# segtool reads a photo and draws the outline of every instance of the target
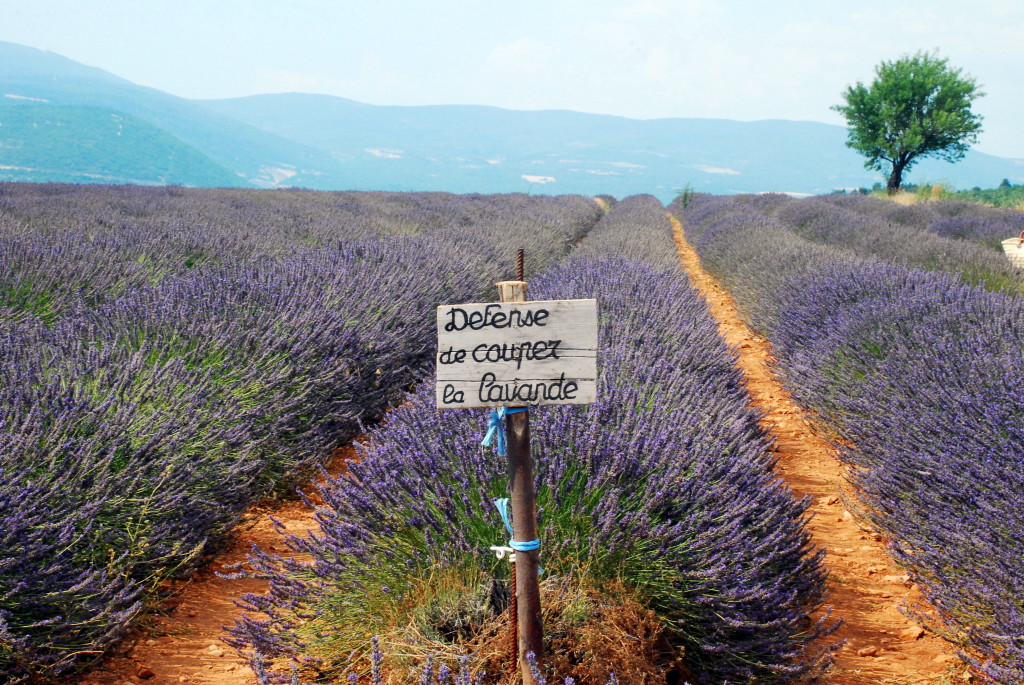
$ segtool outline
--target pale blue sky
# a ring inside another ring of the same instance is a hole
[[[835,2],[824,0],[618,0],[419,0],[3,0],[0,10],[0,39],[48,50],[185,98],[213,98],[288,91],[326,93],[375,104],[484,104],[516,109],[569,109],[634,117],[715,117],[745,120],[780,118],[843,123],[829,108],[849,83],[871,80],[876,63],[921,49],[936,50],[979,80],[987,94],[974,107],[986,120],[978,149],[1001,156],[1024,158],[1024,136],[1020,124],[1024,107],[1024,3],[1019,0],[931,0]]]

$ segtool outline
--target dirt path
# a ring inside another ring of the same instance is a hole
[[[917,591],[889,557],[879,537],[860,525],[844,508],[846,482],[842,467],[829,443],[812,432],[800,408],[771,371],[772,359],[769,343],[752,332],[739,317],[733,298],[702,268],[698,256],[684,238],[682,225],[672,216],[673,228],[680,258],[694,286],[705,297],[727,343],[736,350],[754,405],[766,414],[762,424],[777,439],[778,472],[798,496],[813,496],[811,531],[815,544],[827,550],[826,564],[830,573],[827,604],[844,622],[835,635],[847,641],[837,656],[837,665],[829,681],[838,684],[893,684],[942,683],[957,675],[957,661],[944,641],[923,631],[900,613],[898,606],[917,600]]]
[[[217,571],[227,572],[231,564],[243,562],[254,544],[266,550],[283,554],[287,552],[281,537],[268,518],[272,516],[284,524],[290,533],[304,535],[316,526],[312,511],[300,501],[268,501],[256,505],[246,513],[234,532],[229,548],[187,582],[167,605],[159,617],[144,622],[116,653],[75,681],[77,685],[104,685],[144,683],[148,685],[166,685],[184,683],[207,685],[257,685],[257,678],[235,651],[221,640],[227,635],[223,627],[231,625],[242,612],[233,602],[245,593],[262,593],[268,589],[267,582],[258,579],[225,580],[216,575]],[[335,476],[343,471],[347,462],[355,456],[354,448],[348,447],[337,451],[327,466],[328,471]]]

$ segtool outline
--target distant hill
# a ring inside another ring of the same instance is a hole
[[[85,182],[219,186],[246,186],[243,180],[202,153],[166,132],[136,117],[106,108],[77,106],[25,105],[21,106],[0,106],[0,144],[3,148],[0,180],[44,182]]]
[[[0,179],[44,180],[59,172],[77,180],[132,179],[139,183],[179,183],[187,185],[295,186],[322,189],[441,190],[456,192],[534,192],[626,195],[648,191],[667,201],[687,183],[696,190],[718,193],[774,191],[812,194],[871,185],[883,177],[863,169],[861,157],[845,147],[845,128],[821,123],[774,120],[748,122],[679,118],[640,120],[567,111],[519,111],[479,106],[376,106],[331,96],[303,94],[264,95],[226,100],[192,101],[147,88],[51,53],[0,41]],[[972,152],[958,165],[929,160],[915,167],[906,180],[919,183],[945,181],[961,188],[996,186],[1003,178],[1024,183],[1024,162]],[[26,129],[42,115],[65,122],[60,127],[44,125],[64,142],[47,145],[48,134]],[[116,141],[109,123],[122,115],[133,135]],[[46,178],[4,166],[49,170]],[[21,122],[18,134],[12,135],[14,119]],[[27,108],[15,117],[12,108]]]
[[[812,194],[871,185],[883,177],[863,169],[863,159],[845,146],[846,128],[822,123],[778,120],[746,122],[716,119],[668,119],[640,120],[567,111],[518,111],[479,106],[373,106],[338,97],[304,94],[276,94],[205,102],[210,108],[269,132],[327,152],[351,170],[364,187],[424,188],[472,190],[482,192],[543,187],[544,192],[608,193],[616,196],[649,191],[666,200],[687,182],[696,190],[718,193],[776,191]],[[925,161],[912,171],[911,180],[944,180],[960,187],[995,185],[1004,177],[1024,182],[1024,162],[971,152],[961,164]]]
[[[338,168],[326,154],[265,132],[213,111],[203,105],[150,88],[139,86],[104,71],[83,65],[53,53],[0,41],[0,102],[8,106],[52,105],[96,107],[132,116],[181,140],[235,175],[246,185],[272,187],[287,177],[300,184],[315,187],[316,180],[323,175],[334,175]],[[0,166],[6,165],[6,150],[0,147]],[[205,185],[201,175],[191,185]]]

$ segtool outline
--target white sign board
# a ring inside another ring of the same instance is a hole
[[[436,396],[438,408],[457,408],[570,404],[584,404],[596,401],[598,311],[596,299],[450,305],[439,306],[437,312],[438,347]]]

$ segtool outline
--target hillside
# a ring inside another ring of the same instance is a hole
[[[284,176],[298,184],[314,188],[319,177],[336,172],[336,166],[326,155],[257,129],[208,109],[200,104],[153,89],[136,85],[102,70],[83,65],[56,54],[0,41],[0,91],[4,96],[3,104],[11,106],[49,105],[98,107],[135,117],[181,140],[254,187],[276,186]],[[205,185],[199,177],[187,185]],[[0,164],[6,164],[6,151],[0,154]]]
[[[112,109],[95,107],[36,105],[0,106],[0,145],[3,149],[0,180],[40,182],[87,182],[213,186],[245,186],[244,181],[197,150],[164,131],[136,117]]]

